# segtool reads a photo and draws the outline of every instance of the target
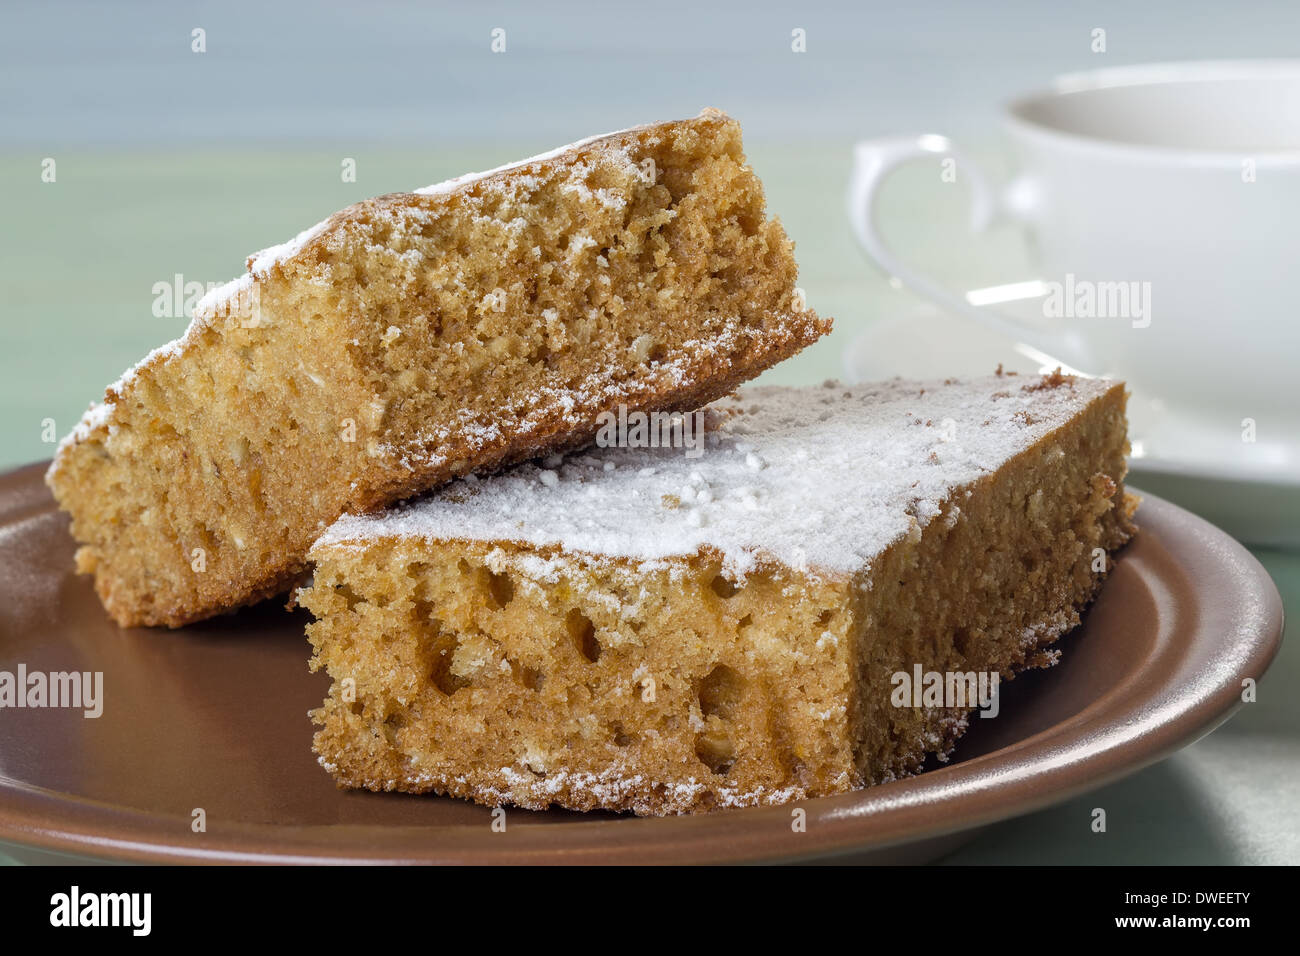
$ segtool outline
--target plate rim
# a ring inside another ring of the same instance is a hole
[[[1118,687],[1061,722],[1000,749],[909,778],[830,797],[807,799],[789,805],[723,810],[679,817],[603,818],[507,828],[513,838],[483,837],[481,826],[285,826],[261,823],[221,823],[209,829],[200,845],[175,839],[180,819],[39,788],[0,774],[0,844],[107,860],[154,863],[673,863],[685,858],[730,863],[823,859],[939,838],[1026,814],[1097,788],[1149,766],[1215,729],[1241,707],[1240,682],[1243,676],[1261,678],[1279,650],[1284,626],[1282,600],[1268,572],[1241,544],[1205,520],[1161,498],[1132,489],[1142,496],[1138,533],[1157,537],[1186,576],[1189,562],[1198,581],[1215,581],[1214,589],[1194,588],[1198,606],[1185,611],[1196,621],[1199,640],[1188,647],[1205,651],[1207,631],[1219,634],[1212,658],[1219,668],[1212,686],[1178,687],[1171,672],[1154,685],[1155,697],[1128,686],[1153,667],[1150,657]],[[791,807],[807,811],[807,829],[785,848],[774,834],[790,834]],[[934,824],[934,804],[958,798],[968,805],[945,824]],[[45,470],[44,462],[0,474],[11,482]],[[31,518],[33,509],[0,513],[0,526]],[[1100,721],[1092,733],[1066,732],[1084,718]],[[1185,651],[1173,661],[1175,673],[1192,661]],[[1166,711],[1153,717],[1149,705],[1158,698]],[[1100,729],[1111,735],[1104,747],[1096,744]],[[554,835],[568,831],[570,838],[557,847]],[[1122,697],[1107,709],[1101,705],[1115,695]],[[1154,657],[1174,654],[1166,645]],[[1043,758],[1055,754],[1055,762],[1044,767]]]

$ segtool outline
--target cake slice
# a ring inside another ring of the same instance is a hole
[[[325,668],[334,680],[327,701],[314,714],[318,760],[345,787],[453,794],[485,803],[662,814],[761,804],[832,794],[914,773],[928,754],[949,755],[981,693],[1024,669],[1054,663],[1056,639],[1074,627],[1111,566],[1111,554],[1131,536],[1134,502],[1123,490],[1127,444],[1123,384],[1055,375],[1030,379],[1000,375],[975,381],[752,389],[710,407],[713,426],[702,454],[692,459],[679,448],[599,448],[481,480],[468,477],[425,499],[371,516],[341,518],[312,548],[316,576],[298,599],[311,610],[312,669]],[[961,692],[932,698],[910,680],[933,674]]]
[[[582,142],[505,168],[352,205],[289,242],[249,258],[247,274],[201,299],[184,337],[154,352],[109,389],[60,447],[47,479],[62,507],[71,513],[80,571],[90,572],[106,609],[121,625],[179,625],[285,590],[304,570],[309,545],[343,512],[371,510],[466,473],[589,442],[604,410],[695,409],[813,341],[830,327],[802,304],[790,242],[776,220],[766,218],[761,184],[744,160],[739,125],[715,110],[693,119],[638,128]]]

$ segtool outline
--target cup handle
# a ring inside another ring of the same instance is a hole
[[[911,137],[893,137],[862,141],[855,146],[853,171],[848,198],[848,212],[854,235],[867,254],[882,268],[913,290],[953,313],[965,315],[1017,341],[1026,342],[1044,352],[1059,356],[1076,369],[1090,368],[1092,363],[1081,343],[1066,335],[1057,337],[1000,312],[972,304],[923,273],[902,262],[883,239],[876,223],[876,199],[883,181],[899,166],[916,159],[951,157],[972,189],[971,231],[978,234],[986,231],[1003,212],[1024,216],[1028,211],[1024,190],[1018,191],[1021,198],[1016,209],[1002,210],[994,189],[979,166],[965,158],[946,137],[931,134]]]

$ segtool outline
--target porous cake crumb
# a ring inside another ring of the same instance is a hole
[[[667,410],[697,408],[802,348],[830,328],[796,296],[793,248],[777,221],[766,217],[761,184],[743,158],[739,125],[715,110],[698,117],[594,138],[509,167],[357,203],[283,244],[249,257],[247,274],[202,298],[184,337],[154,352],[112,386],[61,445],[47,479],[62,507],[71,513],[80,571],[90,573],[107,610],[121,625],[179,625],[283,591],[303,574],[308,546],[342,513],[377,508],[470,472],[588,443],[601,413],[619,407]]]
[[[694,460],[674,448],[595,448],[484,479],[467,478],[415,503],[337,521],[311,550],[316,579],[298,598],[312,613],[313,669],[325,668],[334,680],[329,697],[315,715],[320,762],[343,786],[458,795],[486,803],[662,814],[771,803],[837,793],[915,773],[929,754],[946,757],[965,728],[974,702],[897,706],[897,674],[996,674],[1000,682],[1055,661],[1054,641],[1074,626],[1133,530],[1133,501],[1123,490],[1127,447],[1123,384],[1055,375],[1008,390],[1006,378],[745,390],[710,407],[707,448]]]

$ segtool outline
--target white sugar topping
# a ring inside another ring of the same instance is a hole
[[[262,250],[251,257],[248,265],[249,273],[253,275],[264,275],[276,264],[285,260],[300,252],[309,241],[325,231],[328,218],[299,233],[291,240]]]
[[[469,173],[435,184],[414,190],[416,194],[426,196],[438,196],[447,195],[495,175],[523,168],[538,163],[553,160],[571,151],[593,145],[601,141],[640,131],[650,127],[643,125],[588,137],[521,160],[511,162],[485,171]]]
[[[219,308],[227,303],[236,301],[239,297],[248,293],[254,285],[254,272],[249,272],[207,291],[195,304],[192,315],[197,318],[209,318],[215,316]]]
[[[111,416],[116,403],[107,401],[100,403],[92,403],[72,430],[60,440],[53,460],[47,472],[47,477],[55,473],[64,461],[63,453],[65,449],[89,439],[95,430],[107,425],[111,432],[114,427]],[[119,395],[142,366],[154,360],[165,360],[170,356],[179,354],[184,339],[183,337],[164,344],[154,349],[138,362],[126,370],[106,391]]]
[[[522,160],[511,162],[485,171],[468,173],[434,184],[413,190],[414,194],[429,197],[440,197],[452,195],[490,177],[560,157],[569,152],[609,139],[646,128],[641,126],[585,138]],[[326,230],[330,220],[326,219],[301,232],[292,239],[257,252],[249,258],[248,267],[250,275],[262,276],[269,272],[272,267],[298,254],[308,243]],[[210,293],[214,305],[233,297],[234,290],[232,282]],[[226,289],[226,295],[220,295]]]
[[[844,574],[867,567],[880,551],[944,513],[952,520],[964,487],[1001,467],[1013,456],[1059,428],[1115,383],[1079,378],[1052,385],[1049,379],[999,376],[960,382],[893,381],[872,385],[749,389],[711,406],[712,429],[700,457],[688,457],[681,448],[594,448],[568,456],[562,463],[525,464],[498,476],[459,479],[433,495],[370,516],[343,516],[314,547],[361,545],[380,537],[420,537],[432,540],[510,541],[595,556],[650,561],[694,555],[704,548],[721,552],[727,572],[742,578],[764,559],[798,568]]]

